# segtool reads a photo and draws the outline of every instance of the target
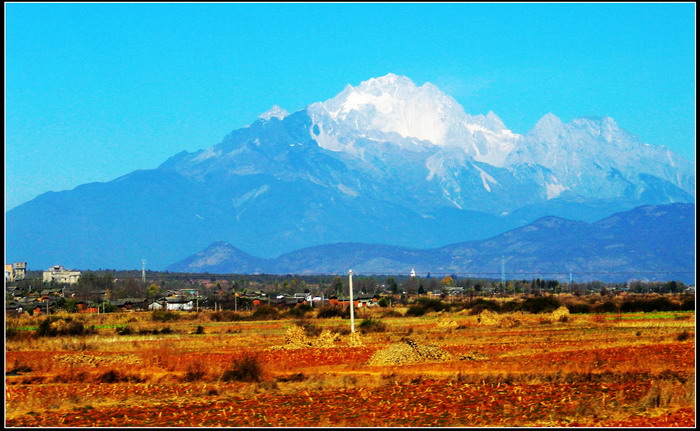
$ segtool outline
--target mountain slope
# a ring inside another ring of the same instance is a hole
[[[229,133],[220,143],[199,151],[177,153],[155,169],[137,171],[108,182],[83,185],[69,191],[46,193],[6,213],[7,261],[27,261],[35,269],[58,264],[85,269],[138,267],[144,257],[155,270],[223,238],[234,239],[239,247],[264,259],[305,247],[340,242],[387,243],[406,247],[431,248],[447,243],[483,239],[550,215],[590,222],[613,213],[641,206],[695,201],[695,167],[664,148],[647,145],[607,118],[581,118],[565,124],[549,113],[526,135],[513,134],[494,113],[470,115],[453,99],[428,82],[420,87],[407,78],[391,74],[348,87],[336,96],[291,114],[275,106],[248,126]]]
[[[304,248],[266,261],[256,272],[279,273],[343,273],[352,268],[357,273],[406,274],[414,267],[419,274],[457,273],[494,278],[500,278],[502,260],[509,278],[532,278],[536,277],[567,279],[572,272],[578,281],[600,280],[609,281],[625,281],[633,278],[646,279],[673,279],[694,283],[695,255],[692,241],[681,240],[668,244],[668,238],[690,238],[695,232],[695,206],[691,204],[672,204],[660,206],[643,206],[590,223],[547,216],[527,225],[484,240],[452,244],[434,249],[417,249],[378,244],[340,243]],[[250,264],[235,258],[218,260],[215,266],[199,265],[196,270],[202,272],[246,273]],[[168,267],[169,271],[188,272],[189,258]],[[207,256],[206,251],[196,256]]]

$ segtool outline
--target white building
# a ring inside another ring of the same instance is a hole
[[[13,266],[10,264],[5,264],[5,280],[10,282],[14,281],[15,277]]]
[[[48,282],[55,281],[59,283],[66,283],[73,284],[77,283],[80,277],[81,273],[80,271],[74,271],[66,270],[60,265],[56,265],[43,272],[43,281]]]
[[[166,310],[171,311],[189,311],[194,309],[194,300],[173,299],[166,302]]]
[[[26,273],[26,262],[16,262],[12,264],[5,264],[5,281],[15,281],[24,280]]]
[[[148,309],[151,310],[161,310],[164,308],[162,304],[156,301],[155,301],[148,305]]]

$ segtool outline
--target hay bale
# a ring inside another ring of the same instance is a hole
[[[484,310],[477,316],[477,321],[479,325],[497,325],[500,320],[498,314],[492,311],[488,310]]]
[[[459,326],[457,322],[453,319],[447,315],[443,315],[438,319],[437,323],[437,327],[443,329],[448,329],[448,330],[457,328]]]
[[[505,316],[500,319],[499,324],[500,327],[511,328],[519,326],[523,323],[518,319],[512,316]]]
[[[311,341],[314,347],[324,348],[328,348],[335,347],[336,343],[340,338],[339,334],[331,332],[331,331],[326,329],[321,332],[321,334],[315,339]]]
[[[307,336],[305,330],[301,327],[297,325],[292,325],[286,330],[284,337],[284,341],[285,343],[284,348],[299,348],[310,347],[312,343]]]
[[[410,338],[405,338],[400,342],[392,344],[386,348],[378,351],[374,353],[368,362],[369,365],[398,365],[414,363],[447,361],[453,359],[449,353],[438,347],[429,345],[423,346],[420,345]]]
[[[296,325],[292,325],[286,330],[284,337],[284,345],[280,346],[271,346],[269,350],[282,350],[306,348],[310,347],[323,348],[328,348],[335,347],[340,339],[340,335],[329,330],[323,330],[318,337],[309,337],[303,327]]]
[[[564,306],[560,306],[560,307],[553,311],[551,315],[553,321],[562,321],[568,319],[570,315],[568,308]]]
[[[352,332],[349,336],[349,340],[348,345],[351,347],[360,347],[364,346],[364,344],[360,336],[360,332]]]

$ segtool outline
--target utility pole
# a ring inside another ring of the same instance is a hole
[[[142,282],[144,285],[146,284],[145,271],[146,260],[144,259],[142,259]]]
[[[354,306],[353,295],[352,276],[353,274],[351,268],[349,271],[349,284],[350,306],[350,312],[351,328],[351,332],[354,333],[355,332],[354,321]]]

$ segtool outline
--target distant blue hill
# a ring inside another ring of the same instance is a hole
[[[484,240],[457,243],[430,249],[420,249],[378,244],[340,243],[310,247],[283,254],[273,259],[263,259],[252,256],[225,242],[216,242],[200,252],[167,267],[168,271],[179,272],[307,274],[312,273],[347,273],[348,268],[359,274],[408,274],[413,267],[421,275],[448,273],[495,278],[500,278],[502,258],[508,278],[529,278],[568,279],[569,273],[573,273],[576,281],[624,281],[632,279],[657,280],[675,280],[695,284],[695,206],[691,204],[670,204],[655,206],[641,206],[629,211],[621,212],[592,223],[547,216],[526,225]]]

